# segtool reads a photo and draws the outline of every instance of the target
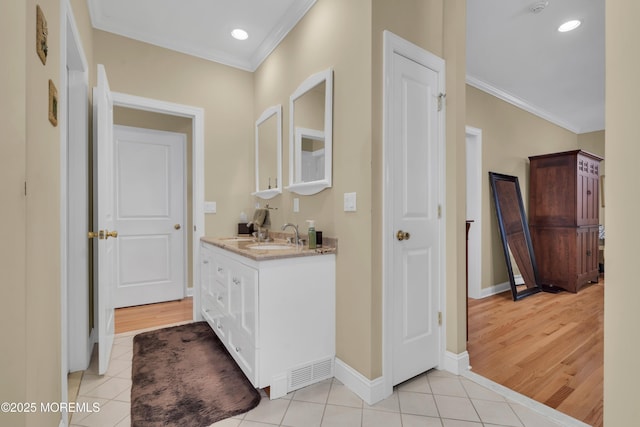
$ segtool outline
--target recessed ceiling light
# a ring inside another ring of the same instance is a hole
[[[571,20],[562,24],[558,29],[559,32],[566,32],[571,31],[577,28],[581,25],[581,21],[577,20]]]
[[[245,30],[241,29],[233,29],[231,33],[232,37],[233,37],[238,40],[245,40],[248,38],[248,34]]]

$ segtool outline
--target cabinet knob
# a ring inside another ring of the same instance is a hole
[[[592,193],[592,191],[591,190],[587,190],[587,195],[591,195]]]
[[[239,285],[240,284],[240,280],[236,278],[233,278],[232,280],[235,285]]]
[[[591,256],[592,255],[592,251],[591,250],[587,250],[586,253],[587,256]]]
[[[222,326],[219,322],[217,325],[217,329],[221,330],[222,328]]]
[[[217,269],[218,273],[221,273],[223,270],[223,268],[219,267]]]
[[[207,264],[210,262],[207,260],[203,260],[203,264]]]
[[[218,301],[222,301],[223,299],[223,297],[222,296],[218,296],[217,299]]]
[[[241,350],[241,348],[236,346],[235,349],[235,351],[239,353]]]

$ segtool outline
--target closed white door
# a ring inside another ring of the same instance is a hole
[[[115,292],[115,307],[124,307],[180,299],[184,297],[185,289],[186,240],[184,223],[185,199],[185,160],[186,138],[185,134],[119,126],[114,126],[114,192],[116,215],[115,221],[118,232],[116,252],[117,264],[117,278]]]
[[[439,248],[439,166],[438,139],[439,135],[438,106],[438,76],[437,72],[394,52],[393,63],[391,114],[393,157],[391,178],[392,184],[394,237],[392,246],[393,258],[393,354],[393,385],[397,384],[438,365],[440,352],[439,299],[440,255]]]
[[[97,300],[98,352],[98,372],[101,376],[107,371],[114,337],[114,303],[113,292],[115,288],[116,270],[116,241],[117,233],[113,200],[113,102],[104,66],[99,64],[97,68],[97,86],[93,91],[94,107],[94,172],[95,176],[94,203],[95,226],[98,231],[98,239],[94,239],[94,272],[97,279]]]

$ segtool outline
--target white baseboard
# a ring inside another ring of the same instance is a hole
[[[371,380],[365,377],[340,359],[335,358],[334,374],[335,378],[342,382],[347,388],[353,392],[370,405],[380,401],[386,398],[384,387],[384,381],[382,377]]]
[[[499,284],[498,284],[488,288],[485,288],[481,289],[480,298],[484,298],[501,293],[507,291],[511,290],[510,282],[504,282]]]
[[[589,427],[589,425],[530,398],[492,381],[469,370],[462,371],[460,375],[467,378],[476,383],[501,395],[510,400],[522,405],[529,409],[557,422],[562,426],[567,427]]]
[[[446,350],[444,358],[443,369],[456,375],[460,375],[466,371],[470,368],[469,363],[469,355],[467,351],[457,354],[447,351]]]

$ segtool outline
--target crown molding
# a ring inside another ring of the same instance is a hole
[[[539,117],[576,134],[583,133],[579,127],[573,125],[565,120],[561,119],[545,110],[534,105],[522,99],[507,92],[497,88],[479,79],[467,74],[466,77],[466,83],[476,88],[500,99],[515,106]]]
[[[149,36],[128,27],[119,25],[106,19],[98,1],[89,0],[88,5],[92,26],[97,29],[130,38],[135,40],[218,63],[247,71],[254,72],[314,5],[317,0],[310,0],[298,1],[292,6],[249,58],[245,59],[225,52],[207,49],[200,49],[196,47],[177,43],[169,38]]]

